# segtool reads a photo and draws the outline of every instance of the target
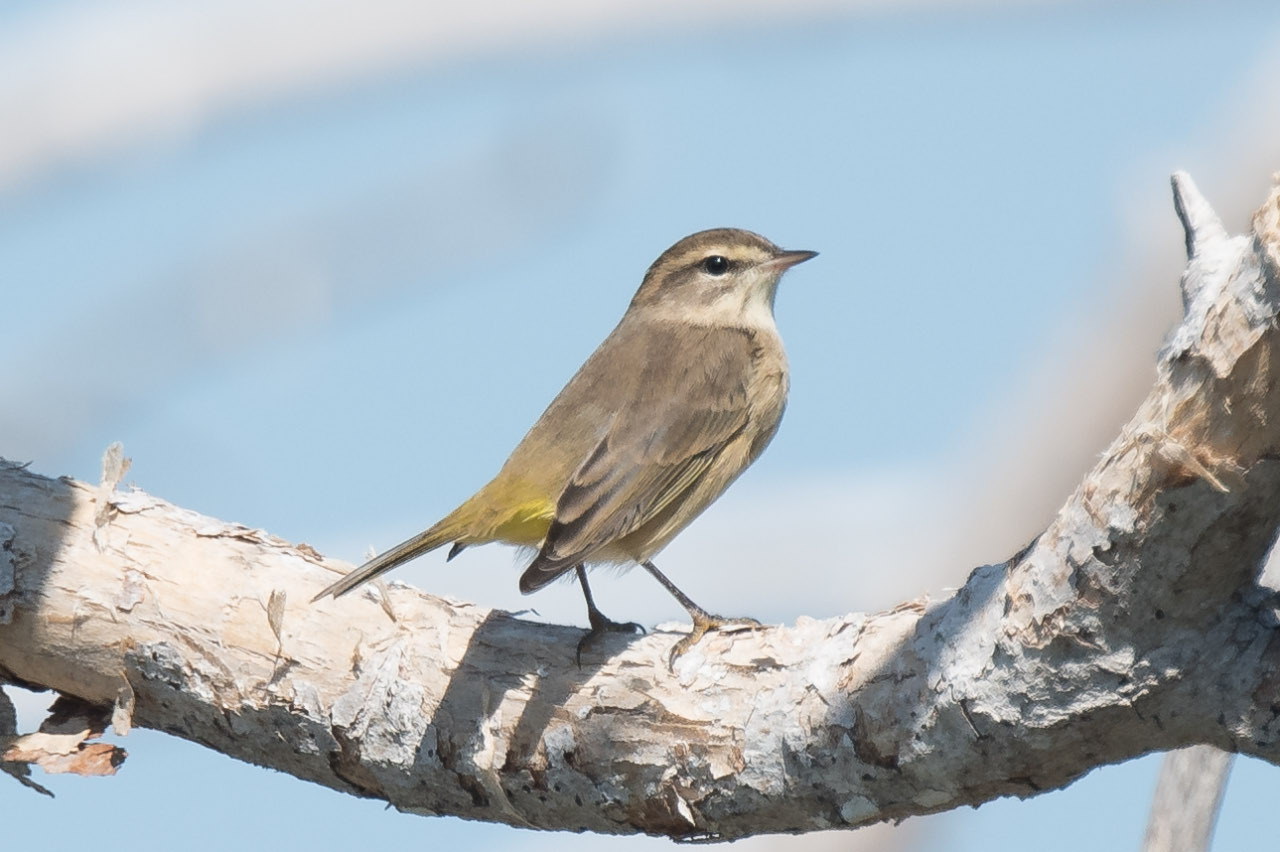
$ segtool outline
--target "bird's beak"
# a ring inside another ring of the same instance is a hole
[[[804,250],[795,250],[793,251],[784,251],[780,253],[772,259],[766,262],[768,266],[781,270],[785,270],[793,266],[804,262],[817,256],[819,252]]]

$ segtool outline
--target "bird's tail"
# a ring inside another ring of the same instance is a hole
[[[331,594],[336,599],[359,585],[398,566],[457,538],[459,533],[449,517],[429,529],[385,551],[324,589],[313,598],[312,603]]]

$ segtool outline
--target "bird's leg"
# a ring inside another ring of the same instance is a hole
[[[602,635],[609,633],[642,633],[646,632],[643,626],[635,622],[619,623],[608,618],[597,608],[589,586],[584,565],[580,563],[575,568],[587,604],[589,621],[591,628],[577,645],[575,657],[578,667],[580,667],[582,650]]]
[[[673,595],[688,612],[693,622],[693,628],[689,635],[678,641],[671,651],[668,660],[669,668],[673,668],[675,660],[686,652],[710,631],[729,627],[756,628],[763,627],[759,621],[749,618],[729,618],[711,614],[695,603],[673,583],[650,561],[643,561],[642,566],[650,572],[667,591]]]

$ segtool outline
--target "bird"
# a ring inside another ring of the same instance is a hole
[[[778,283],[787,270],[816,256],[812,250],[783,250],[758,234],[741,229],[719,228],[694,233],[676,242],[651,264],[620,321],[539,417],[493,479],[432,526],[376,556],[318,593],[313,600],[341,595],[407,561],[449,543],[448,561],[470,546],[499,541],[537,551],[519,579],[520,591],[527,595],[566,575],[575,574],[585,596],[590,629],[577,646],[578,665],[584,649],[605,633],[641,631],[639,624],[613,622],[597,609],[587,578],[586,565],[641,565],[688,611],[694,628],[670,649],[669,666],[711,630],[759,622],[714,615],[696,604],[656,567],[652,558],[705,509],[760,455],[775,435],[784,412],[789,386],[788,364],[773,312]]]

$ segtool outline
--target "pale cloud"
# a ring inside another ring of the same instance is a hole
[[[371,0],[355,5],[337,0],[231,0],[177,4],[154,0],[119,0],[109,3],[72,2],[9,17],[0,33],[0,115],[5,115],[5,132],[0,135],[0,193],[57,167],[179,137],[222,114],[410,68],[515,48],[550,48],[591,39],[675,31],[708,26],[763,24],[902,6],[994,5],[997,0],[915,0],[909,3],[880,0],[699,0],[653,0],[644,4],[601,3],[585,0],[526,3],[508,0],[442,4],[400,0]]]

